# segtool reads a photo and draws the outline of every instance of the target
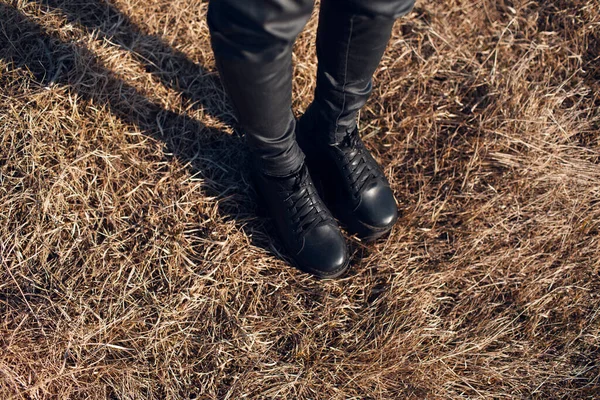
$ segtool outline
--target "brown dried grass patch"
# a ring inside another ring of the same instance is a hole
[[[596,398],[600,395],[600,111],[600,6],[596,0],[523,1],[421,1],[413,13],[398,24],[376,79],[377,88],[360,118],[366,141],[383,163],[401,203],[402,219],[387,241],[370,247],[353,240],[354,262],[350,276],[337,282],[319,282],[290,268],[280,259],[269,223],[256,216],[256,205],[244,170],[244,143],[231,129],[232,116],[214,69],[205,19],[206,1],[137,1],[3,0],[0,6],[0,397],[4,399],[80,398],[150,399],[187,398]],[[316,26],[314,18],[296,44],[295,105],[300,111],[310,103],[316,65],[312,42]]]

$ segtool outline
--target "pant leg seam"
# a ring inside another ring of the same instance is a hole
[[[353,31],[354,15],[350,19],[350,28],[348,38],[348,43],[346,49],[345,61],[344,68],[345,68],[344,75],[344,82],[342,90],[343,92],[343,96],[342,107],[339,114],[336,119],[335,126],[335,131],[336,135],[339,127],[339,121],[345,109],[346,103],[346,89],[348,78],[347,80],[348,70],[348,65],[350,50],[351,43]]]

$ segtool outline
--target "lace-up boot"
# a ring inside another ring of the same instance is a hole
[[[335,278],[340,276],[348,269],[349,259],[346,242],[337,223],[319,196],[305,164],[297,172],[285,177],[272,177],[264,174],[255,169],[252,173],[256,189],[265,204],[283,243],[292,260],[292,264],[302,270],[322,278]]]
[[[356,128],[345,136],[339,143],[327,144],[322,138],[327,138],[327,132],[320,132],[311,117],[305,114],[298,123],[297,140],[306,157],[306,163],[324,201],[340,221],[350,231],[366,241],[373,241],[389,232],[398,219],[398,208],[391,188],[381,168],[364,145]]]

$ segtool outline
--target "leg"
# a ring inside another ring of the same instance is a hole
[[[245,134],[255,162],[264,173],[275,176],[287,175],[301,166],[303,157],[295,141],[295,120],[291,110],[292,78],[292,47],[296,37],[306,24],[313,8],[313,0],[211,0],[208,12],[208,21],[211,33],[212,44],[219,73],[234,107],[239,122]]]
[[[366,240],[373,240],[390,231],[398,218],[398,209],[391,189],[383,171],[361,141],[356,124],[357,113],[366,102],[372,90],[372,76],[380,61],[390,37],[394,21],[412,8],[414,0],[322,0],[317,41],[317,53],[319,61],[315,99],[300,121],[298,129],[298,141],[306,156],[308,165],[316,180],[320,181],[323,195],[328,205],[349,230]]]
[[[332,143],[339,142],[346,133],[354,130],[358,111],[364,106],[372,90],[372,76],[380,61],[389,40],[394,22],[399,17],[409,12],[414,4],[414,0],[323,0],[321,5],[317,44],[317,52],[319,62],[317,84],[314,103],[323,126],[329,133],[328,141]]]
[[[304,162],[304,156],[295,139],[295,119],[291,110],[292,78],[292,47],[294,40],[309,18],[313,5],[313,0],[210,0],[208,18],[214,52],[219,72],[233,104],[239,121],[245,133],[252,155],[252,174],[256,189],[263,199],[278,231],[279,236],[296,267],[321,277],[334,278],[344,273],[349,265],[347,246],[336,222],[318,195]]]

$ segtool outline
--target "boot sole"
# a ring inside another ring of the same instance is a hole
[[[348,260],[344,266],[339,269],[334,271],[330,273],[324,273],[321,271],[310,269],[311,268],[302,267],[292,262],[291,263],[295,268],[303,272],[308,273],[320,279],[335,279],[339,278],[345,274],[349,270],[350,266],[350,260]]]
[[[371,226],[360,221],[357,221],[353,224],[346,224],[347,231],[354,233],[358,237],[365,243],[372,243],[390,233],[397,220],[397,217],[394,221],[394,223],[389,226],[381,228]]]

